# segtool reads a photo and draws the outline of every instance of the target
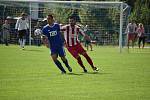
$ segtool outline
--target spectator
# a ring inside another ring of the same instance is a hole
[[[10,26],[8,22],[8,20],[5,20],[4,24],[2,26],[3,37],[3,41],[7,47],[9,45],[10,35]]]
[[[41,37],[42,31],[40,27],[39,22],[36,23],[38,24],[34,27],[36,28],[34,32],[35,38],[35,43],[37,46],[41,46]]]
[[[129,43],[131,40],[132,44],[132,49],[134,47],[134,43],[137,35],[136,34],[136,30],[137,26],[135,22],[132,20],[131,23],[128,24],[126,30],[128,40],[127,41],[127,45],[129,49]]]
[[[139,40],[138,38],[138,45],[140,49],[141,43],[141,41],[143,45],[142,46],[143,49],[145,45],[145,36],[144,35],[145,31],[142,23],[141,22],[138,26],[137,31]]]

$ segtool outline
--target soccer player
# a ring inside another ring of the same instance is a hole
[[[131,23],[128,24],[126,30],[128,40],[127,41],[127,45],[129,49],[129,43],[131,40],[132,45],[132,49],[134,47],[134,43],[137,35],[136,34],[136,30],[137,26],[133,20],[132,19]]]
[[[87,72],[87,70],[83,64],[82,60],[81,59],[80,54],[83,55],[91,66],[94,71],[98,71],[99,70],[98,68],[94,66],[93,62],[89,56],[81,45],[78,39],[78,34],[80,33],[85,37],[86,37],[85,32],[84,34],[83,30],[81,30],[79,26],[76,25],[76,20],[74,16],[70,16],[69,19],[69,24],[64,26],[62,26],[61,31],[65,32],[64,33],[64,36],[66,44],[66,46],[68,50],[71,54],[78,62],[79,65],[83,68],[84,72]]]
[[[90,33],[88,29],[88,25],[87,24],[84,28],[84,33],[88,34],[87,35],[86,37],[84,37],[85,42],[85,46],[87,49],[87,51],[90,45],[91,51],[93,51],[92,42],[91,38],[90,37]],[[88,35],[89,35],[89,36],[88,36]]]
[[[29,24],[27,20],[26,21],[26,16],[28,16],[24,13],[22,13],[21,16],[22,17],[18,19],[16,23],[15,28],[18,32],[18,34],[20,46],[22,49],[23,51],[24,49],[26,38],[27,31],[29,28]]]
[[[47,25],[43,27],[42,32],[48,39],[49,43],[49,47],[51,52],[51,56],[53,60],[57,67],[61,70],[62,74],[65,74],[66,72],[59,60],[56,58],[58,58],[58,54],[61,58],[61,59],[70,72],[72,72],[72,69],[69,65],[67,60],[65,56],[65,50],[64,52],[63,42],[60,31],[60,27],[59,24],[54,22],[53,15],[49,14],[47,17],[47,23],[48,23]]]

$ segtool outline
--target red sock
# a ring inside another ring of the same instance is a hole
[[[81,57],[78,57],[77,60],[79,65],[84,69],[85,69],[85,68],[81,59]]]
[[[82,55],[85,57],[87,61],[91,66],[93,69],[94,66],[92,61],[90,57],[86,54]]]

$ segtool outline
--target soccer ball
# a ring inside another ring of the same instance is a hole
[[[40,35],[42,34],[42,30],[40,29],[36,29],[34,32],[35,36]]]

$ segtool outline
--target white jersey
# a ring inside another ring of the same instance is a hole
[[[19,18],[16,23],[15,28],[16,29],[19,31],[20,30],[25,30],[29,29],[29,25],[27,20],[25,19],[26,20],[22,20],[22,18]]]
[[[136,31],[137,25],[134,23],[130,23],[127,25],[126,32],[127,33],[135,33]]]

